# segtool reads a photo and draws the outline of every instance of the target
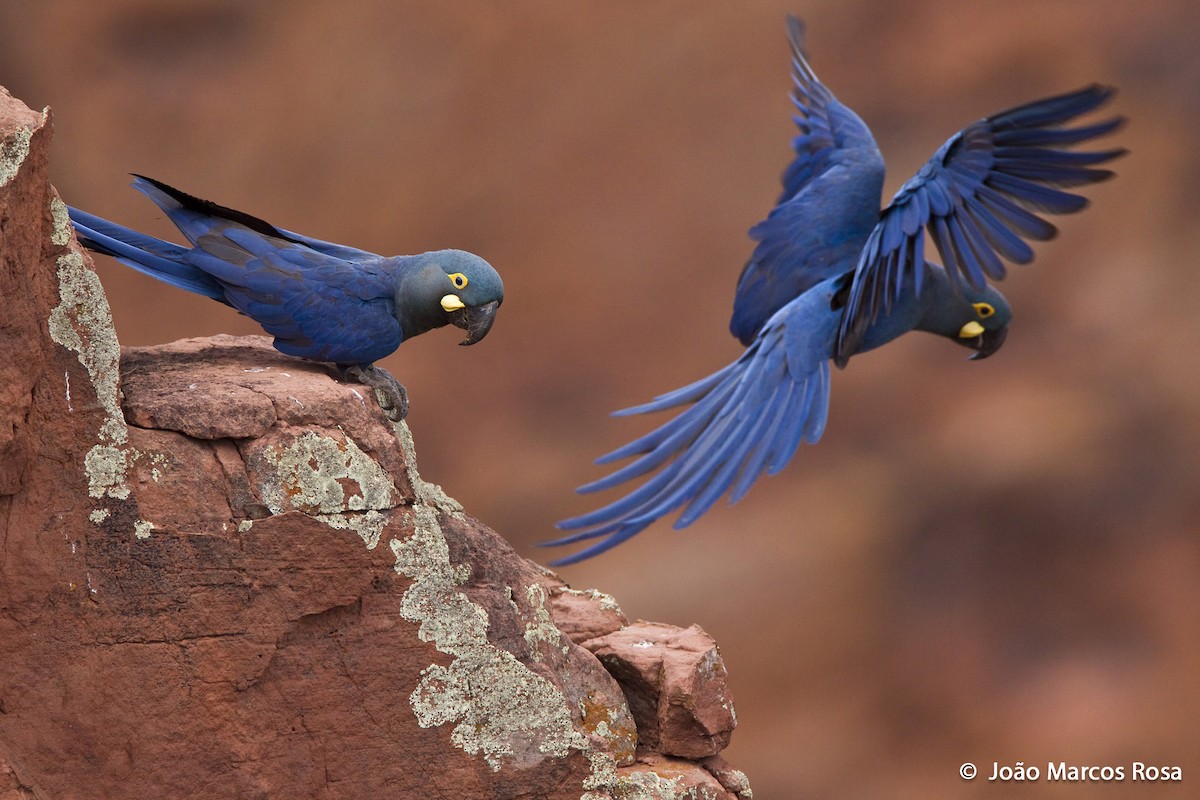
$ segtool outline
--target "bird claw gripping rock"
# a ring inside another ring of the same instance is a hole
[[[366,366],[351,366],[343,370],[344,377],[373,389],[377,400],[385,415],[394,422],[399,422],[407,417],[409,410],[409,402],[406,389],[397,379],[384,369],[371,365]]]

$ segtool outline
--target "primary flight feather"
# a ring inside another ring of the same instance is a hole
[[[802,442],[813,444],[822,436],[828,409],[830,361],[843,368],[853,355],[873,349],[915,329],[937,334],[975,350],[972,359],[985,358],[1000,349],[1012,314],[1007,300],[987,281],[1005,277],[1004,261],[1027,264],[1034,254],[1027,240],[1049,240],[1057,231],[1042,215],[1078,212],[1088,201],[1066,189],[1105,180],[1114,174],[1097,166],[1124,154],[1121,148],[1087,151],[1065,150],[1116,130],[1124,120],[1118,117],[1069,128],[1069,123],[1107,103],[1115,90],[1097,85],[1024,105],[974,122],[950,138],[880,211],[885,163],[867,126],[819,81],[803,54],[804,25],[789,16],[796,116],[795,158],[782,175],[783,190],[773,210],[749,232],[757,244],[738,281],[729,329],[747,348],[736,361],[704,379],[619,414],[635,414],[683,407],[672,420],[599,460],[603,464],[631,457],[630,463],[578,491],[595,492],[653,473],[641,486],[598,510],[558,523],[561,529],[578,531],[546,544],[554,546],[597,540],[553,564],[568,564],[596,555],[636,535],[664,515],[681,510],[674,527],[687,527],[725,494],[736,503],[761,474],[781,471]],[[941,265],[927,259],[925,237],[932,241]]]

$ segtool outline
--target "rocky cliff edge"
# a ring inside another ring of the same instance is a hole
[[[121,349],[99,281],[71,232],[65,206],[47,180],[50,115],[31,111],[0,88],[0,579],[0,798],[208,797],[635,798],[749,798],[747,779],[719,758],[735,723],[720,655],[702,629],[627,622],[611,596],[573,589],[517,553],[440,489],[420,479],[409,428],[388,423],[364,388],[338,383],[322,367],[281,356],[261,337],[193,339],[153,348]]]

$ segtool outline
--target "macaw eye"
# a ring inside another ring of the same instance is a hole
[[[990,304],[985,302],[973,303],[973,307],[981,319],[986,319],[990,317],[995,313],[995,308]]]
[[[468,279],[466,275],[460,272],[456,272],[448,275],[454,287],[461,290],[466,287],[468,283]]]

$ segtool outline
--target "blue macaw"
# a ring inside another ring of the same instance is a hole
[[[155,180],[136,175],[132,185],[159,206],[192,244],[191,249],[140,233],[71,207],[69,216],[82,245],[169,284],[223,302],[258,322],[274,338],[274,346],[287,355],[336,364],[343,376],[373,388],[383,410],[391,419],[403,419],[408,410],[407,391],[392,375],[372,363],[394,352],[402,342],[429,330],[451,324],[467,330],[462,345],[472,345],[487,336],[503,298],[502,280],[484,259],[461,250],[439,250],[412,256],[386,257],[290,232],[247,214],[190,195]]]
[[[595,511],[559,523],[558,528],[579,531],[546,544],[553,547],[599,538],[588,547],[552,563],[562,565],[584,560],[631,538],[662,516],[682,507],[674,528],[686,528],[729,491],[731,504],[742,498],[760,474],[780,472],[802,442],[817,443],[826,424],[831,361],[842,368],[854,354],[872,350],[914,329],[938,334],[974,350],[973,360],[996,353],[1006,336],[1012,312],[1004,296],[986,281],[1005,277],[1004,259],[1017,263],[1031,262],[1034,253],[1025,240],[1050,240],[1057,229],[1036,213],[1061,214],[1080,211],[1088,201],[1062,189],[1106,180],[1114,173],[1095,167],[1124,153],[1121,148],[1077,153],[1062,149],[1113,132],[1123,121],[1120,117],[1073,128],[1065,124],[1107,102],[1115,90],[1098,85],[1023,105],[980,120],[953,135],[880,212],[885,163],[867,126],[819,81],[803,55],[803,23],[789,16],[796,114],[795,158],[782,175],[783,193],[766,219],[749,230],[757,244],[738,281],[729,329],[747,348],[737,360],[705,378],[617,415],[685,408],[664,425],[597,460],[602,464],[636,456],[624,467],[579,489],[583,493],[601,491],[662,468],[639,488]],[[926,260],[925,234],[934,242],[943,266]]]

